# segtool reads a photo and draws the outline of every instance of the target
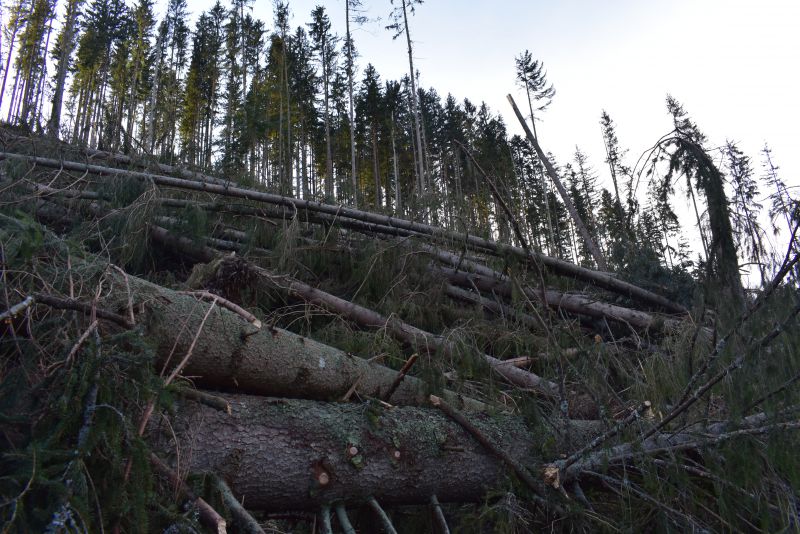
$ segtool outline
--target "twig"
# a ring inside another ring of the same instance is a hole
[[[611,477],[595,472],[586,473],[599,479],[608,487],[622,497],[622,490],[629,491],[638,497],[652,504],[668,514],[676,517],[686,522],[692,531],[697,530],[707,530],[696,528],[699,527],[688,515],[681,512],[670,507],[649,495],[639,490],[627,481],[619,481]],[[612,485],[619,486],[620,490],[616,490],[610,486]]]
[[[226,483],[218,476],[212,474],[212,479],[224,502],[243,532],[247,534],[266,534],[260,525],[235,497]]]
[[[384,530],[388,534],[397,534],[397,532],[388,516],[374,497],[370,496],[367,501],[370,507],[375,511],[379,518]]]
[[[435,520],[441,534],[450,534],[449,528],[444,515],[440,504],[436,495],[435,494],[430,496],[430,502]]]
[[[431,395],[430,400],[432,405],[438,408],[461,426],[489,451],[501,460],[516,473],[519,478],[537,495],[541,498],[544,498],[544,491],[540,483],[535,480],[524,466],[510,456],[502,449],[491,441],[461,413],[437,396]]]
[[[594,439],[579,450],[563,461],[555,462],[561,469],[568,467],[574,463],[587,453],[593,450],[606,441],[617,434],[639,418],[643,412],[647,411],[651,406],[651,401],[645,401],[624,419],[620,421],[613,427]]]
[[[407,360],[395,378],[389,389],[387,391],[382,397],[382,401],[389,402],[392,396],[403,380],[408,372],[417,360],[419,355],[415,353]]]
[[[367,373],[366,369],[364,372],[362,372],[345,394],[340,400],[342,402],[348,402]]]
[[[230,403],[225,399],[196,389],[184,387],[179,387],[174,390],[176,394],[187,399],[189,399],[224,412],[231,416],[232,412]]]
[[[261,329],[262,325],[261,321],[251,313],[244,309],[240,306],[220,296],[210,292],[201,290],[195,291],[181,291],[178,293],[197,296],[204,299],[216,301],[216,304],[231,311],[245,319],[258,329]]]
[[[226,534],[227,530],[226,520],[221,516],[204,500],[193,493],[173,469],[171,468],[153,453],[150,453],[150,459],[151,465],[174,485],[181,496],[192,501],[198,510],[200,522],[205,526],[218,534]]]
[[[217,300],[216,298],[212,301],[211,305],[203,318],[183,360],[179,363],[165,381],[165,385],[169,385],[180,372],[181,372],[188,362],[192,355],[195,347],[206,322],[211,313],[215,307]]]
[[[131,324],[135,326],[135,316],[134,314],[132,297],[130,288],[128,276],[126,272],[118,266],[111,264],[110,266],[117,270],[123,277],[125,282],[128,299],[128,303],[129,319]]]
[[[96,307],[95,305],[86,303],[75,299],[65,299],[42,293],[35,293],[33,296],[37,303],[49,306],[53,308],[78,311],[87,315],[95,314],[97,318],[107,320],[115,323],[127,329],[132,329],[135,325],[131,323],[124,317],[118,314]]]
[[[321,523],[320,529],[323,534],[333,534],[332,526],[331,521],[331,512],[329,504],[324,504],[320,507]]]
[[[345,534],[356,534],[356,532],[349,520],[345,507],[342,503],[335,504],[335,510],[341,527]]]
[[[21,302],[13,306],[6,311],[0,314],[0,322],[8,321],[12,319],[24,311],[32,305],[35,301],[34,296],[28,296]]]
[[[72,360],[92,332],[96,331],[98,321],[94,320],[78,339],[71,349],[67,356],[63,361],[54,363],[46,369],[46,374],[48,374],[54,369],[62,365],[68,365]]]

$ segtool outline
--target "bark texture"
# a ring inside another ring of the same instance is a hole
[[[250,509],[276,510],[317,508],[321,504],[342,501],[357,503],[373,497],[383,504],[426,504],[434,494],[443,502],[469,502],[481,499],[489,488],[496,487],[508,476],[508,469],[459,425],[435,409],[407,407],[383,408],[377,405],[329,403],[230,395],[225,397],[232,407],[232,416],[195,403],[181,403],[171,423],[177,437],[182,467],[194,472],[215,472],[229,484],[235,496]],[[539,465],[538,456],[552,437],[547,431],[537,435],[528,430],[521,418],[507,415],[491,415],[483,413],[470,416],[471,423],[516,461],[535,467]],[[176,448],[167,429],[152,427],[151,437],[160,449],[174,458]],[[594,423],[570,425],[574,442],[582,432],[587,438],[598,429]]]
[[[183,374],[206,387],[229,389],[256,394],[329,400],[340,398],[358,381],[358,393],[378,398],[392,385],[397,372],[283,329],[266,327],[258,329],[238,315],[219,306],[207,319]],[[99,303],[101,307],[126,313],[128,302],[127,284],[133,297],[133,309],[137,311],[137,323],[143,325],[147,337],[156,350],[158,368],[167,363],[168,369],[177,364],[188,351],[208,309],[209,303],[128,275],[127,281],[116,271],[110,270],[105,274],[113,282],[113,291]],[[417,404],[426,402],[428,392],[421,381],[408,376],[393,395],[393,401],[400,404]],[[482,404],[448,393],[447,398],[468,409],[483,409]]]

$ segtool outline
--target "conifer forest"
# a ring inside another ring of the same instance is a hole
[[[253,533],[794,532],[800,530],[800,204],[769,146],[751,155],[732,142],[713,147],[687,107],[670,95],[662,105],[672,127],[661,138],[621,141],[613,117],[597,109],[603,157],[580,150],[558,162],[537,130],[559,86],[535,51],[508,50],[507,108],[500,110],[426,87],[413,30],[429,5],[419,0],[379,0],[369,5],[402,54],[405,77],[389,80],[357,49],[366,1],[325,2],[306,14],[273,0],[273,21],[254,17],[254,0],[221,0],[201,13],[182,0],[4,0],[0,14],[0,533]],[[342,28],[330,22],[333,9],[342,11]]]

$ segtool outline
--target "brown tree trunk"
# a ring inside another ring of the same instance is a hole
[[[205,387],[234,390],[256,394],[321,399],[339,399],[355,384],[359,393],[378,398],[394,381],[397,372],[282,329],[267,327],[258,330],[237,314],[220,307],[207,318],[191,358],[182,373]],[[166,364],[168,369],[174,367],[187,353],[208,309],[209,303],[128,275],[127,281],[133,300],[132,306],[137,313],[136,322],[144,326],[146,337],[156,350],[157,369]],[[109,270],[106,275],[113,283],[113,290],[99,305],[105,309],[127,312],[129,305],[126,280],[114,270]],[[426,401],[425,385],[417,379],[406,377],[391,399],[398,404],[418,404]],[[465,399],[467,409],[481,409],[484,405]],[[456,394],[447,394],[449,401],[458,403]]]
[[[171,422],[178,440],[177,446],[183,467],[195,472],[215,472],[228,483],[235,495],[250,509],[278,510],[309,509],[334,501],[357,503],[373,497],[383,504],[427,504],[432,494],[447,502],[479,501],[490,488],[496,487],[507,477],[508,469],[459,425],[437,410],[426,408],[399,407],[386,409],[378,405],[327,403],[233,395],[225,395],[232,408],[232,415],[190,402],[182,402]],[[518,416],[473,414],[469,421],[513,459],[531,466],[543,444],[553,437],[548,430],[533,434]],[[161,452],[174,458],[176,449],[170,429],[153,425],[150,430],[151,441]],[[574,433],[585,435],[581,440],[574,435],[573,443],[582,443],[599,431],[597,423],[574,424]]]

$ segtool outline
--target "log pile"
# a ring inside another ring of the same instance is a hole
[[[0,310],[8,334],[21,316],[44,329],[42,308],[61,314],[84,332],[65,360],[50,365],[68,370],[93,337],[134,336],[149,347],[157,393],[132,404],[142,412],[129,414],[149,448],[151,467],[199,510],[201,523],[219,533],[232,524],[246,532],[261,532],[271,513],[298,512],[326,532],[334,509],[344,529],[348,511],[364,506],[388,532],[400,506],[430,506],[439,529],[456,518],[448,503],[480,503],[500,487],[523,495],[540,526],[567,519],[581,525],[605,525],[615,497],[636,498],[674,528],[722,526],[713,510],[680,506],[644,487],[648,472],[660,476],[677,466],[697,493],[722,480],[704,460],[703,451],[733,441],[778,433],[790,436],[799,425],[792,405],[772,412],[764,404],[792,388],[793,379],[759,397],[749,412],[731,412],[722,400],[724,380],[740,369],[757,367],[760,355],[791,329],[800,308],[794,308],[765,336],[741,339],[732,357],[727,344],[777,293],[799,257],[790,252],[770,287],[731,331],[721,334],[710,324],[698,324],[685,306],[610,273],[596,271],[517,246],[399,218],[249,189],[194,171],[115,154],[69,150],[42,155],[32,141],[17,137],[1,152],[3,206],[0,228],[5,241],[24,234],[44,236],[37,252],[24,260],[35,276],[3,278],[8,306]],[[454,328],[426,329],[423,318],[381,307],[396,285],[446,302]],[[299,260],[300,250],[366,262],[366,275],[358,284],[327,281]],[[673,365],[682,350],[691,376],[679,398],[650,400],[643,385],[666,359]],[[388,349],[381,353],[352,353],[335,346],[335,336],[323,339],[337,324]],[[381,298],[365,297],[367,277],[395,267],[380,264],[383,255],[408,264]],[[122,228],[147,245],[147,267],[119,269],[115,256],[133,236],[114,234]],[[202,234],[186,235],[189,210],[199,210],[206,219]],[[213,499],[186,482],[187,474],[210,477]],[[76,250],[55,233],[83,232],[88,245]],[[772,522],[787,517],[783,500],[765,507]],[[596,359],[608,382],[598,389],[588,376]],[[502,349],[505,336],[532,352],[526,355]],[[125,184],[138,193],[123,203],[115,191]],[[129,450],[122,480],[137,476]],[[626,489],[620,474],[628,469],[639,478]],[[781,499],[792,492],[775,486],[767,494]],[[100,520],[119,530],[121,518]],[[470,328],[485,340],[470,344]],[[176,398],[169,407],[161,400],[168,393]],[[375,246],[371,259],[359,254]],[[19,217],[26,211],[36,222]]]

